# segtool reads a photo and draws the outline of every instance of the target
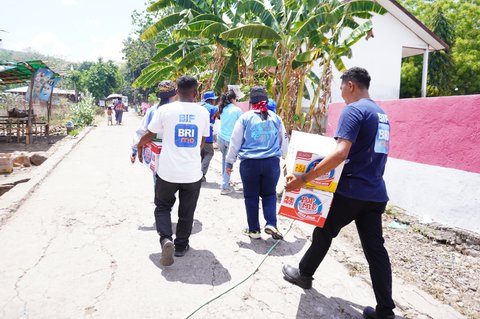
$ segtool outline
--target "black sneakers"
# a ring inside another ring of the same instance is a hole
[[[161,245],[162,249],[160,260],[160,264],[164,266],[169,266],[173,264],[174,262],[173,256],[174,246],[173,242],[170,239],[166,238],[161,241]]]
[[[296,268],[289,265],[284,265],[282,269],[282,271],[284,275],[284,279],[289,282],[298,286],[304,289],[310,289],[312,288],[312,284],[313,278],[311,277],[301,275],[299,269]]]
[[[370,307],[366,307],[363,312],[363,317],[366,319],[395,319],[395,315],[394,314],[385,316],[377,316],[376,311],[374,308]]]
[[[186,246],[181,248],[179,247],[175,247],[175,249],[174,256],[177,257],[183,257],[189,249],[189,245],[187,244]]]

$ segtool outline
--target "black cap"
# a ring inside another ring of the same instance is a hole
[[[264,101],[268,101],[268,96],[265,87],[260,86],[256,86],[250,89],[250,103],[253,104],[260,103],[258,102]]]

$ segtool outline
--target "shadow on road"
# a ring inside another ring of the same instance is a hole
[[[222,186],[218,183],[214,182],[204,182],[201,184],[201,188],[214,189],[218,189],[220,192],[220,188]]]
[[[143,231],[155,231],[156,229],[155,223],[154,222],[152,226],[138,226],[138,230]]]
[[[287,256],[296,254],[302,250],[307,240],[304,238],[299,238],[295,236],[295,242],[281,241],[270,254],[272,256]],[[271,237],[266,240],[250,239],[250,242],[236,241],[239,248],[249,249],[253,251],[258,254],[263,255],[268,251],[275,242]]]
[[[176,258],[173,265],[167,267],[161,266],[159,262],[161,253],[150,254],[149,258],[158,268],[162,270],[162,274],[167,281],[176,282],[180,282],[188,284],[206,284],[216,286],[231,281],[231,276],[228,270],[218,261],[213,253],[208,250],[196,250],[191,248],[184,257]]]
[[[335,297],[327,297],[314,289],[305,290],[301,296],[297,312],[296,319],[335,319],[339,318],[346,319],[358,319],[363,318],[362,314],[363,310],[367,305],[363,306],[341,298]],[[404,319],[404,317],[396,316],[396,319]]]
[[[203,226],[202,222],[196,219],[195,218],[193,223],[192,230],[192,235],[198,233],[202,231],[203,227]],[[138,230],[143,231],[156,231],[156,226],[154,222],[152,226],[138,226]],[[176,231],[176,227],[177,223],[173,222],[172,224],[172,228],[174,235]]]

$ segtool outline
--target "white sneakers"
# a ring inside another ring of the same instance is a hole
[[[283,238],[283,236],[276,227],[270,225],[266,225],[264,231],[269,235],[271,235],[274,240],[282,240]]]

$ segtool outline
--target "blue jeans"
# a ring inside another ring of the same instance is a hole
[[[276,187],[280,174],[280,162],[278,157],[271,157],[264,159],[246,159],[241,161],[240,168],[240,173],[243,185],[244,198],[247,215],[248,226],[250,231],[255,231],[260,230],[259,217],[259,197],[262,197],[262,205],[264,217],[266,221],[266,225],[277,226],[276,209]]]
[[[218,147],[222,154],[222,175],[223,179],[221,189],[225,189],[229,188],[230,176],[231,175],[226,172],[226,156],[228,152],[229,145],[229,141],[224,140],[220,137],[218,137]]]

